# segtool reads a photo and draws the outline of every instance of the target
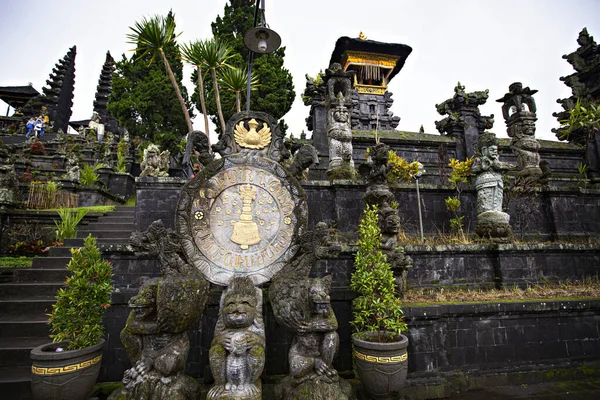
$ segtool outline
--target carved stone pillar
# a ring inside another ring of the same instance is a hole
[[[535,138],[536,104],[532,96],[538,90],[532,90],[528,87],[524,88],[520,82],[515,82],[509,86],[509,92],[502,98],[496,101],[503,103],[502,111],[507,127],[508,134],[511,139],[511,148],[517,159],[517,175],[531,179],[536,180],[542,175],[542,171],[539,166],[540,160],[539,151],[540,145]]]
[[[474,155],[475,144],[478,140],[479,135],[483,133],[485,129],[491,129],[494,123],[493,114],[489,116],[481,116],[479,109],[479,105],[485,104],[488,98],[488,90],[469,93],[464,92],[465,87],[459,82],[455,88],[455,95],[451,98],[435,106],[440,115],[447,116],[443,119],[435,122],[436,127],[441,134],[456,138],[456,158],[462,161]]]
[[[352,137],[350,111],[352,107],[352,78],[354,73],[343,71],[340,64],[334,62],[327,71],[324,79],[326,94],[325,101],[325,105],[327,116],[327,133],[329,148],[329,165],[327,171],[328,179],[351,179],[354,175],[354,163],[352,157]]]

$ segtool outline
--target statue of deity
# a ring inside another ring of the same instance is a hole
[[[506,122],[508,135],[511,139],[511,148],[517,159],[517,166],[516,170],[517,176],[523,177],[534,181],[538,180],[543,173],[540,167],[540,157],[539,153],[540,145],[535,136],[536,108],[535,100],[532,97],[538,90],[533,90],[528,87],[524,88],[520,82],[515,82],[509,86],[509,92],[502,98],[496,101],[503,103],[502,109],[504,118]]]
[[[349,71],[344,71],[339,63],[333,63],[330,68],[326,70],[324,81],[326,84],[326,99],[325,104],[327,111],[327,133],[329,149],[329,165],[327,171],[329,179],[350,179],[354,177],[354,164],[353,159],[351,122],[349,109],[352,105],[352,78],[355,72]]]
[[[170,154],[167,149],[159,154],[159,150],[158,146],[152,144],[144,150],[144,156],[141,165],[142,173],[141,171],[140,177],[168,177],[169,164],[170,160]]]
[[[477,221],[476,232],[481,237],[491,238],[496,241],[504,241],[512,235],[509,223],[510,216],[502,211],[503,186],[502,172],[514,167],[506,163],[499,161],[498,148],[498,141],[493,133],[486,132],[480,135],[477,145],[477,151],[471,169],[471,173],[476,176],[475,185],[477,192]]]
[[[262,291],[255,287],[249,277],[234,277],[221,297],[219,316],[209,354],[210,365],[215,381],[207,396],[207,400],[226,399],[261,400],[262,396],[260,377],[264,368],[265,358],[265,340],[264,325],[262,315]]]

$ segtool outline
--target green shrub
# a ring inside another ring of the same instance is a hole
[[[67,267],[71,274],[66,280],[66,288],[59,289],[56,298],[57,302],[53,305],[51,314],[49,314],[50,336],[54,342],[68,340],[67,350],[81,349],[98,343],[103,334],[102,317],[104,310],[110,306],[110,295],[112,291],[112,266],[109,262],[101,258],[101,254],[96,245],[96,239],[90,235],[85,239],[83,248],[71,249],[72,257]]]
[[[65,208],[61,208],[57,211],[61,219],[61,221],[56,220],[54,221],[57,228],[56,233],[56,240],[59,242],[63,242],[67,238],[72,238],[76,237],[77,231],[77,226],[84,217],[89,211],[86,209],[76,209],[74,210]]]
[[[408,329],[403,319],[403,313],[401,307],[401,300],[397,297],[395,281],[391,267],[387,260],[387,256],[380,250],[381,232],[378,222],[378,206],[367,206],[359,225],[359,248],[355,258],[355,270],[351,278],[350,286],[358,295],[353,301],[353,319],[351,323],[358,334],[366,332],[377,332],[376,339],[380,342],[391,339],[384,333],[390,333],[394,336]],[[360,336],[366,340],[371,336]]]
[[[121,139],[118,144],[117,149],[117,163],[116,168],[117,172],[123,173],[127,172],[126,156],[128,153],[128,148],[127,144],[124,139]]]
[[[93,167],[85,163],[84,166],[80,173],[80,181],[82,185],[87,186],[93,186],[98,182],[99,178],[99,174],[95,172],[102,167],[102,164],[97,164],[93,166]]]

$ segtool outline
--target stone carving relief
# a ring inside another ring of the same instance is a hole
[[[139,177],[153,177],[157,178],[162,177],[169,177],[168,173],[170,162],[170,154],[168,150],[160,152],[158,146],[152,144],[144,150],[143,162],[142,160],[141,167],[142,171]]]
[[[207,400],[229,399],[260,400],[262,396],[260,378],[265,364],[265,340],[264,325],[262,315],[262,293],[260,289],[256,288],[249,277],[234,277],[221,297],[219,315],[209,355],[211,370],[216,384],[209,390]]]
[[[477,151],[471,168],[471,172],[475,177],[475,187],[477,191],[477,220],[476,233],[481,237],[490,238],[497,241],[504,241],[509,239],[512,234],[509,223],[510,216],[502,211],[503,187],[502,173],[513,167],[509,164],[499,161],[498,148],[498,141],[493,133],[486,132],[480,136],[477,146]]]

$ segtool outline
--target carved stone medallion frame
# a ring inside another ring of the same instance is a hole
[[[222,158],[211,164],[184,187],[179,200],[176,220],[177,230],[182,235],[182,245],[190,263],[200,270],[209,281],[219,285],[227,285],[233,276],[249,276],[255,285],[266,282],[288,262],[298,250],[294,238],[303,233],[306,227],[308,211],[304,192],[294,179],[288,180],[285,169],[278,163],[253,152],[243,152]]]

